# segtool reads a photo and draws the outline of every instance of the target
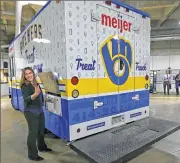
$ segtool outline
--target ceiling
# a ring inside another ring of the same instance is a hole
[[[151,18],[151,23],[152,29],[151,36],[170,35],[180,35],[180,23],[179,25],[180,17],[180,1],[178,0],[138,0],[140,1],[132,0],[121,0],[121,1],[131,5],[150,14]],[[15,15],[16,2],[14,1],[1,1],[1,40],[1,45],[6,45],[10,43],[14,37],[15,35],[15,31],[16,13]],[[23,6],[21,19],[22,23],[21,25],[21,29],[29,22],[36,12],[40,11],[38,10],[43,6],[39,5],[32,4],[28,4]],[[4,51],[7,52],[7,48],[3,48]]]
[[[15,37],[16,15],[16,2],[14,1],[1,1],[1,23],[0,21],[1,27],[1,32],[0,30],[1,37],[0,42],[1,40],[1,46],[5,46],[9,44],[13,39]],[[28,4],[26,5],[24,5],[22,9],[21,22],[21,29],[23,29],[28,22],[29,24],[29,22],[36,13],[41,9],[42,5]],[[7,52],[7,48],[3,48],[2,51]]]

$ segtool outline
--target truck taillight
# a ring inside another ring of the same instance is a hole
[[[78,77],[74,76],[73,78],[72,76],[71,82],[73,85],[77,85],[79,81]]]
[[[105,1],[105,4],[110,5],[111,5],[111,1]]]
[[[79,127],[77,130],[77,133],[81,133],[79,132],[81,131]]]
[[[77,90],[73,90],[72,92],[72,96],[73,98],[77,98],[79,95],[79,91]]]
[[[147,74],[145,77],[145,80],[148,80],[149,78],[149,76]]]

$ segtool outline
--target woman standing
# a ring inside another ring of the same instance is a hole
[[[42,108],[43,104],[43,95],[41,90],[36,80],[35,75],[35,74],[32,68],[28,67],[27,67],[23,69],[20,86],[22,91],[22,95],[24,100],[24,112],[25,118],[27,122],[29,131],[27,140],[28,152],[28,156],[30,160],[39,161],[43,160],[43,158],[38,155],[38,151],[45,151],[45,152],[52,151],[51,149],[47,148],[47,146],[44,140],[44,136],[45,122],[44,113]],[[36,142],[37,140],[37,145],[36,147]],[[36,149],[38,145],[38,150]]]

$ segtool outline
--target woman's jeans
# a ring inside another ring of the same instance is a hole
[[[46,143],[45,145],[44,136],[45,122],[44,113],[39,114],[35,114],[30,112],[24,112],[25,118],[28,124],[28,127],[29,131],[27,140],[28,152],[28,157],[31,158],[36,158],[38,156],[38,152],[37,147],[38,146],[39,151],[40,150],[48,148],[47,147]],[[36,142],[37,142],[37,146],[36,146]]]

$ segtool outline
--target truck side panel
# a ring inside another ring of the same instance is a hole
[[[21,72],[24,67],[30,66],[34,69],[35,73],[52,71],[58,79],[58,85],[61,92],[60,103],[59,109],[62,115],[55,114],[55,109],[51,106],[50,110],[47,110],[49,106],[44,107],[44,111],[46,120],[46,128],[61,138],[69,141],[77,139],[127,123],[136,120],[149,116],[149,100],[148,79],[144,77],[148,74],[148,68],[149,64],[148,60],[149,52],[150,24],[149,18],[143,16],[138,13],[128,9],[129,6],[124,5],[117,9],[117,4],[108,5],[103,2],[79,1],[63,1],[59,3],[53,1],[47,3],[43,10],[37,15],[34,18],[22,33],[15,39],[14,44],[16,65],[15,88],[17,95],[13,95],[12,99],[17,101],[18,110],[24,111],[22,95],[18,84],[20,80]],[[74,83],[78,78],[78,84]],[[43,86],[41,85],[43,92],[45,93]],[[41,83],[37,76],[38,82]]]
[[[46,123],[45,125],[47,129],[48,129],[55,134],[63,139],[69,140],[69,128],[67,102],[63,97],[66,95],[66,79],[67,71],[66,64],[65,31],[64,18],[65,20],[64,11],[64,2],[59,3],[53,2],[48,2],[46,6],[40,11],[26,27],[20,35],[15,39],[14,43],[14,47],[15,53],[14,53],[16,61],[16,81],[12,81],[17,85],[19,84],[21,76],[22,69],[28,66],[32,67],[38,76],[38,72],[46,72],[51,71],[57,75],[59,88],[62,96],[61,100],[62,116],[57,115],[49,111],[44,106],[44,111]],[[19,105],[17,108],[24,112],[24,107],[22,94],[19,85],[16,89],[18,98]],[[15,100],[16,96],[12,95],[12,99]],[[43,86],[41,85],[42,89],[43,93],[45,93]],[[40,84],[41,82],[37,75],[37,79]]]

